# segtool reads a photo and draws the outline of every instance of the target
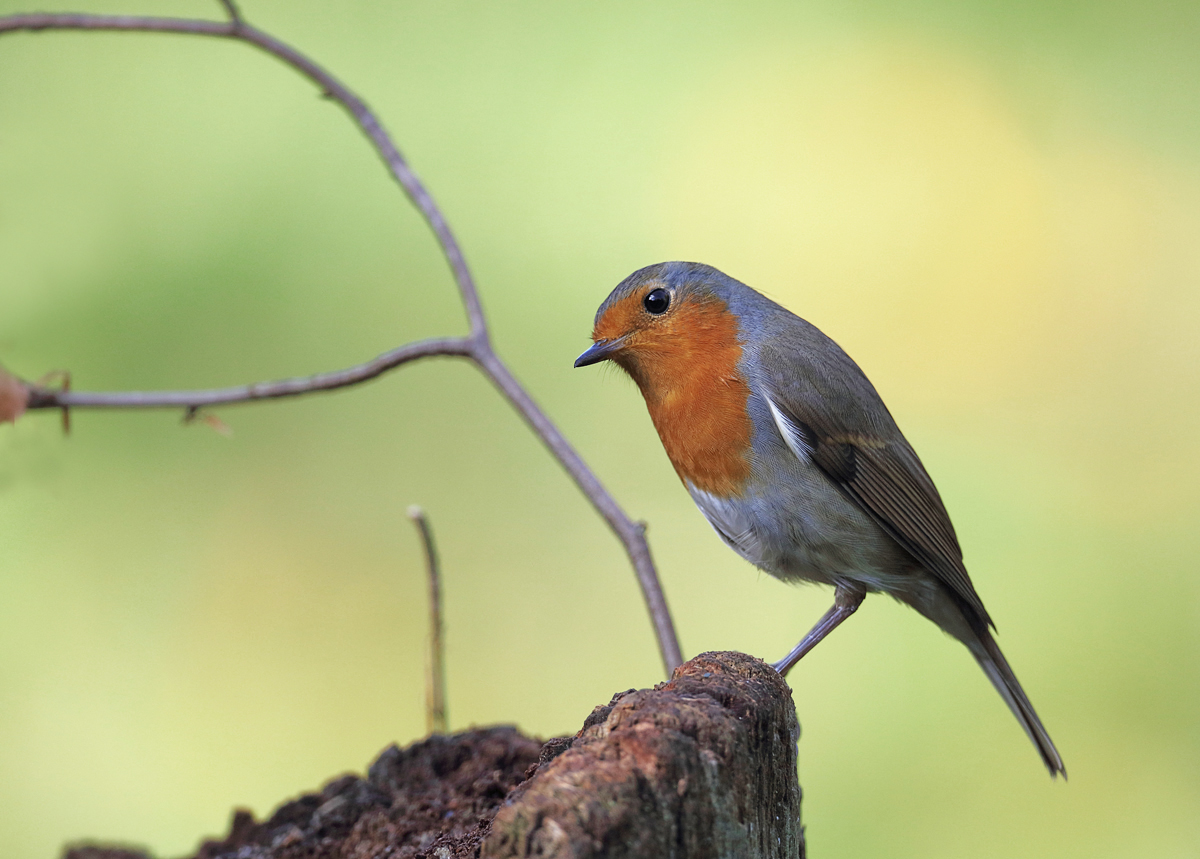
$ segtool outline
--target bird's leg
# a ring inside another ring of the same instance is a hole
[[[865,590],[860,587],[840,584],[836,587],[834,604],[786,657],[773,665],[775,669],[780,675],[784,675],[804,656],[840,624],[855,612],[865,597]]]

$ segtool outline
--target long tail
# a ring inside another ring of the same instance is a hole
[[[1037,749],[1052,776],[1061,773],[1065,779],[1067,774],[1061,757],[1007,661],[989,632],[986,628],[976,628],[974,640],[966,641],[967,646],[1020,723]]]

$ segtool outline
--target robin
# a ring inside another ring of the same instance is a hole
[[[1033,742],[1052,775],[1066,774],[1061,757],[989,630],[995,626],[970,580],[951,521],[934,484],[863,370],[832,340],[805,320],[709,265],[669,261],[637,271],[620,283],[597,310],[591,347],[575,361],[576,368],[611,359],[637,383],[668,456],[693,500],[724,542],[752,564],[785,581],[803,580],[835,587],[834,605],[775,668],[782,675],[858,608],[868,592],[883,592],[909,605],[967,646]]]

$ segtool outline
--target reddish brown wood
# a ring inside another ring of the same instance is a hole
[[[653,689],[625,692],[594,712],[569,748],[516,789],[496,816],[482,852],[483,857],[647,857],[700,859],[736,857],[804,857],[804,841],[800,815],[801,792],[795,771],[799,729],[789,689],[776,672],[762,661],[737,653],[706,653],[680,666],[672,680]]]

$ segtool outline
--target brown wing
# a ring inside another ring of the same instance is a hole
[[[980,618],[994,626],[970,580],[962,560],[962,553],[948,514],[935,487],[913,450],[896,430],[896,438],[885,439],[873,434],[848,431],[798,402],[767,394],[770,404],[786,419],[780,427],[785,436],[795,432],[800,438],[786,439],[792,449],[807,453],[823,472],[919,562],[979,613]]]

